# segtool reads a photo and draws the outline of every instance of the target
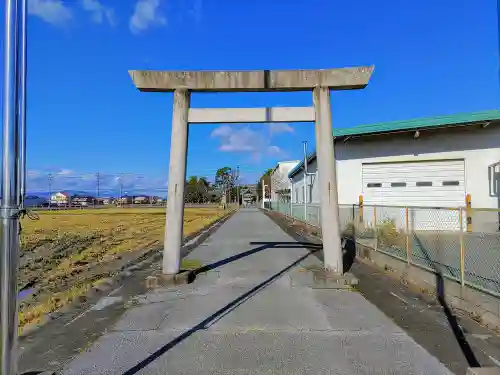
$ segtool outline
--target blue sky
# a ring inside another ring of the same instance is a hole
[[[116,173],[126,173],[127,186],[165,188],[168,172],[172,94],[140,93],[134,87],[127,73],[129,69],[189,70],[334,68],[347,66],[376,65],[372,80],[365,90],[334,93],[332,99],[334,127],[344,127],[387,121],[499,108],[497,0],[342,1],[338,0],[246,1],[212,0],[29,0],[28,152],[29,189],[46,190],[48,173],[53,173],[55,188],[94,188],[96,171],[104,176],[101,182],[105,188],[116,188]],[[302,141],[307,140],[314,149],[314,132],[311,124],[241,125],[228,127],[199,125],[190,126],[188,173],[212,177],[218,167],[240,165],[243,180],[254,182],[261,172],[279,160],[298,159],[302,157]],[[247,94],[194,94],[192,107],[222,107],[303,106],[312,104],[311,93],[251,93]]]

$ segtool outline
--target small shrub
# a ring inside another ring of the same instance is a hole
[[[377,234],[379,246],[384,247],[389,247],[406,248],[406,234],[402,231],[398,231],[395,224],[393,220],[387,219],[380,224],[377,229]]]
[[[342,236],[347,237],[353,237],[355,233],[355,227],[353,222],[348,222],[345,226],[342,232]]]

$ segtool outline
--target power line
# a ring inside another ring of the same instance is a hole
[[[97,192],[96,190],[97,196],[98,199],[100,195],[100,174],[101,173],[97,172],[96,176]]]

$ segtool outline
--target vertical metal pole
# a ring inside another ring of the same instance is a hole
[[[48,176],[48,181],[49,199],[49,210],[51,209],[52,199],[52,174],[49,173]]]
[[[307,196],[307,180],[308,176],[307,169],[307,142],[303,140],[303,144],[304,164],[304,179],[303,183],[304,201],[304,220],[307,224],[308,222],[308,217]]]
[[[237,166],[237,173],[236,177],[237,181],[237,206],[240,207],[240,191],[239,174],[239,166]]]
[[[263,180],[262,182],[262,207],[264,210],[265,206],[265,185]]]
[[[467,216],[466,215],[467,221],[467,232],[472,232],[472,219],[471,200],[471,195],[470,193],[466,195],[466,208],[467,208],[466,212]]]
[[[19,2],[15,0],[5,0],[4,66],[3,107],[3,139],[2,160],[3,166],[1,188],[1,197],[0,216],[1,220],[0,243],[0,289],[1,354],[0,375],[14,375],[17,371],[16,347],[17,343],[17,275],[19,248],[19,234],[18,203],[20,195],[19,186],[18,161],[19,141],[18,124],[16,120],[16,85],[17,35],[18,7]]]
[[[318,176],[321,201],[321,221],[324,261],[324,268],[335,273],[343,274],[343,267],[339,213],[336,168],[336,164],[334,148],[330,96],[330,92],[328,87],[315,87],[313,90],[313,99],[316,116],[315,130],[317,150]]]
[[[465,251],[464,238],[463,217],[463,209],[459,207],[459,213],[460,235],[460,281],[462,286],[466,285],[465,284]]]
[[[123,207],[123,184],[121,178],[120,179],[120,198],[119,203],[120,201],[120,207]]]
[[[98,171],[96,174],[96,190],[97,198],[99,198],[100,194],[100,174]]]
[[[378,247],[378,237],[377,218],[377,206],[373,206],[373,226],[374,230],[375,240],[374,247],[375,245],[375,251],[377,251]]]
[[[411,236],[409,222],[409,208],[405,206],[405,221],[406,241],[406,250],[407,262],[409,266],[411,263]]]
[[[20,0],[20,18],[19,37],[18,66],[18,108],[17,115],[19,123],[19,145],[20,149],[19,154],[19,161],[18,168],[20,192],[18,201],[19,206],[23,207],[26,194],[26,130],[27,76],[27,36],[28,32],[27,27],[27,0]]]
[[[171,139],[169,181],[165,234],[163,258],[163,274],[173,275],[178,273],[180,269],[180,252],[183,241],[184,196],[185,186],[188,142],[188,114],[190,103],[190,92],[186,89],[177,89],[174,93],[173,115]]]

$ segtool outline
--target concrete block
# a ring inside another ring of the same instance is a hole
[[[313,107],[273,107],[271,108],[191,108],[189,111],[188,123],[193,124],[216,123],[247,123],[290,122],[315,122],[315,112]]]
[[[480,368],[468,368],[466,374],[467,375],[500,375],[500,368],[498,367],[482,367]]]
[[[494,329],[500,327],[500,301],[496,297],[468,286],[463,286],[458,282],[452,279],[444,278],[444,287],[445,299],[449,306],[465,311],[472,315],[474,319],[480,320],[482,324]],[[369,248],[369,247],[357,244],[358,250],[379,267],[389,270],[392,274],[420,288],[421,293],[436,294],[436,274],[430,270],[425,269],[414,265],[409,266],[407,262],[390,256],[390,255]]]
[[[500,304],[498,298],[488,295],[487,294],[469,287],[464,287],[462,295],[464,299],[471,301],[473,304],[481,306],[485,310],[500,317]]]
[[[341,274],[337,273],[333,273],[325,270],[313,270],[314,282],[313,289],[345,289],[358,284],[358,279],[353,275],[349,273]]]
[[[248,71],[164,71],[130,70],[129,73],[136,87],[141,91],[169,92],[183,88],[193,91],[277,91],[291,91],[310,90],[317,86],[327,87],[339,90],[364,88],[367,84],[375,67],[354,67],[348,68],[317,70],[290,70],[272,71],[268,70]]]
[[[146,288],[151,289],[155,289],[168,286],[171,286],[191,283],[195,278],[195,273],[192,271],[188,271],[186,272],[182,272],[178,274],[172,275],[161,274],[148,276],[146,279]]]
[[[114,331],[144,331],[157,329],[167,317],[171,308],[170,304],[165,302],[161,303],[154,303],[140,306],[129,309],[120,320],[112,329]]]

